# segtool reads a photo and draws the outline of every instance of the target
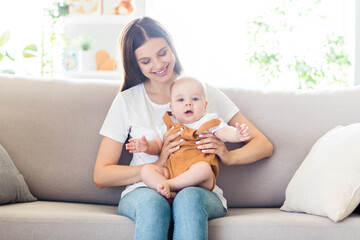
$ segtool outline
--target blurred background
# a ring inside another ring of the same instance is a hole
[[[196,0],[83,0],[63,1],[41,0],[27,1],[23,0],[13,1],[0,0],[0,73],[49,77],[59,76],[79,78],[94,78],[121,81],[122,77],[120,65],[117,61],[118,54],[117,39],[122,29],[129,21],[140,16],[150,16],[160,21],[170,32],[174,40],[177,51],[186,73],[197,77],[202,80],[218,86],[240,86],[248,88],[287,89],[309,89],[349,87],[360,83],[360,13],[360,0],[276,0],[272,1],[260,0],[247,1],[243,0]]]

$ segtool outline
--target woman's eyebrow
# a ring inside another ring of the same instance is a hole
[[[150,57],[143,57],[139,59],[136,60],[139,61],[146,60]],[[159,51],[158,49],[157,53],[158,53],[164,50],[165,49],[167,49],[167,46],[162,47]]]
[[[164,47],[157,51],[157,53],[158,53],[167,48],[167,46],[164,46]]]

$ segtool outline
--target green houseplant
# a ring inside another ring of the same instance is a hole
[[[300,0],[283,0],[275,7],[248,21],[249,33],[248,61],[251,67],[257,70],[263,84],[269,86],[274,86],[278,85],[285,88],[312,89],[333,86],[348,86],[348,69],[352,64],[349,55],[346,51],[346,43],[343,36],[333,32],[331,28],[325,28],[326,17],[321,15],[317,9],[322,9],[322,0],[314,0],[312,5],[307,5]],[[316,22],[322,29],[327,30],[326,36],[318,37],[313,37],[303,30],[304,23],[311,19]],[[302,48],[305,51],[298,51],[300,42],[295,42],[296,37],[304,39],[316,39],[316,41],[312,41],[310,45]],[[279,38],[280,35],[284,37]]]
[[[3,63],[8,60],[10,63],[14,63],[16,61],[14,57],[10,54],[8,49],[7,48],[7,43],[9,42],[10,38],[10,30],[6,30],[0,37],[0,73],[15,74],[14,64],[7,64],[11,67],[9,69],[6,64],[5,68],[3,68]],[[38,49],[36,45],[34,44],[29,44],[22,49],[22,56],[25,58],[31,58],[36,57],[36,56]]]

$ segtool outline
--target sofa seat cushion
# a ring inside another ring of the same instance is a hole
[[[0,231],[1,239],[15,239],[19,240],[32,239],[40,240],[45,239],[59,240],[68,239],[75,239],[79,240],[84,239],[90,240],[121,239],[132,239],[134,232],[134,222],[126,217],[117,215],[117,207],[115,206],[88,204],[84,204],[61,202],[38,201],[36,202],[13,204],[0,206]]]
[[[117,206],[57,202],[37,201],[37,202],[15,204],[0,206],[0,232],[3,239],[35,239],[39,240],[46,239],[78,239],[94,240],[119,239],[133,239],[134,229],[133,221],[125,217],[117,215]],[[225,217],[211,220],[209,222],[209,239],[265,239],[269,240],[308,239],[344,239],[351,240],[360,239],[360,218],[358,214],[353,214],[340,223],[335,223],[328,218],[299,213],[291,213],[283,212],[276,208],[231,208]]]
[[[331,220],[325,217],[318,216],[301,213],[292,213],[280,211],[279,208],[231,208],[224,218],[209,220],[209,240],[220,239],[234,239],[279,240],[301,240],[305,239],[328,240],[337,240],[342,239],[351,240],[360,239],[360,219],[359,214],[353,214],[341,222],[335,223]]]

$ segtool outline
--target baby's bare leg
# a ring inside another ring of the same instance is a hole
[[[157,190],[158,186],[160,185],[167,180],[169,176],[166,170],[166,169],[154,164],[147,164],[143,166],[141,172],[141,176],[144,183],[149,187],[155,190]]]
[[[182,189],[186,187],[195,186],[199,186],[207,189],[210,190],[213,188],[214,175],[211,167],[210,164],[206,163],[207,162],[200,161],[200,162],[193,164],[187,171],[176,177],[172,179],[170,179],[165,183],[169,185],[170,192],[171,191],[177,191]]]

